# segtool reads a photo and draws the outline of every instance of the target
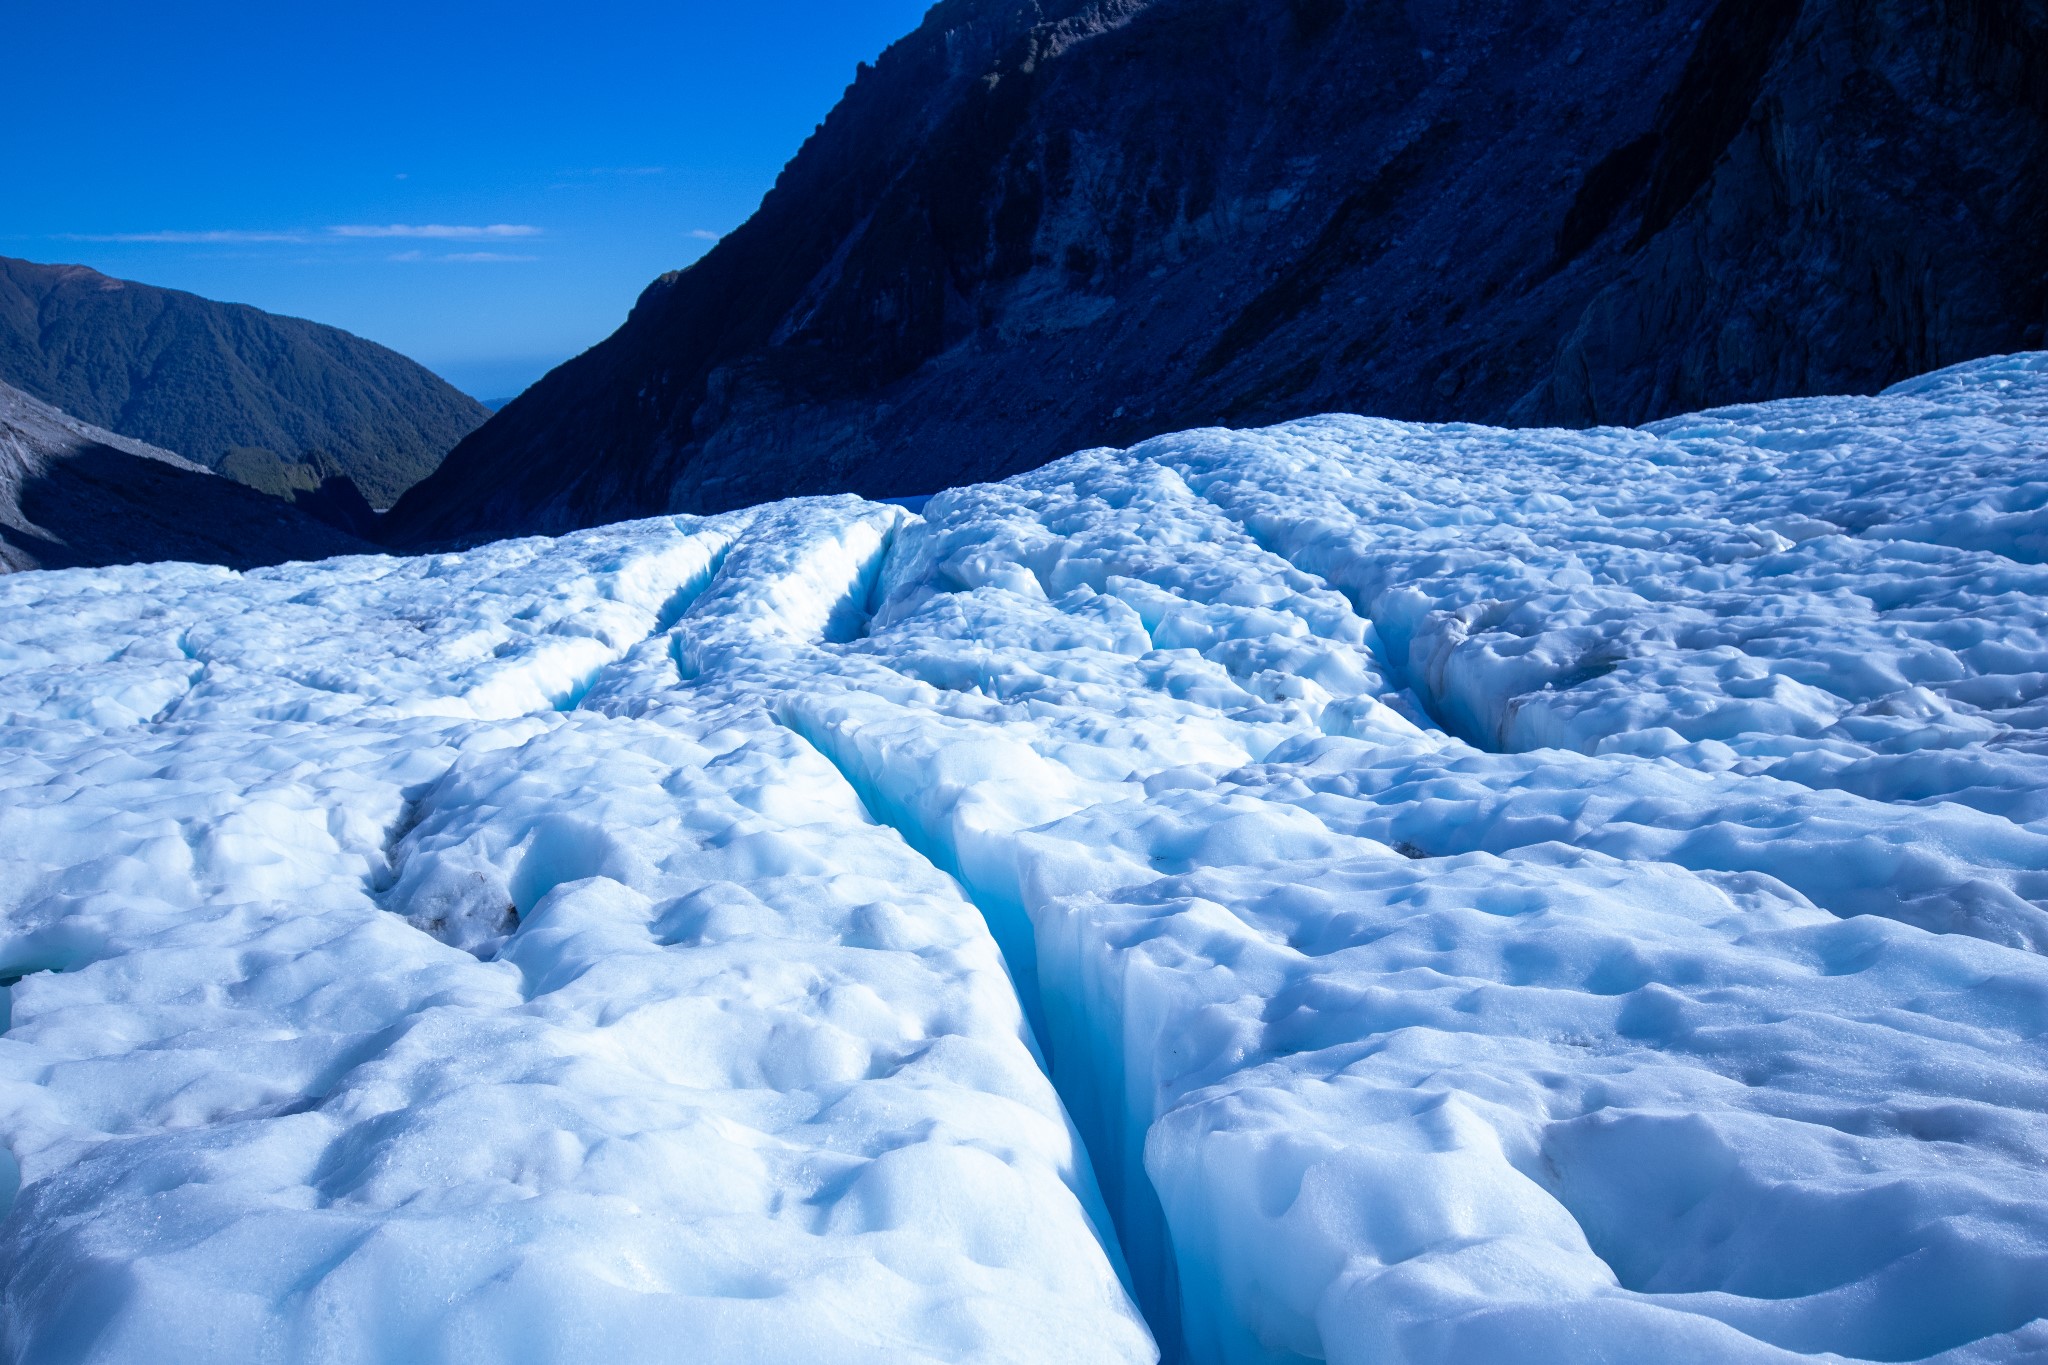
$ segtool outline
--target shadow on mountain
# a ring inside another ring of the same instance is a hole
[[[947,0],[857,79],[749,219],[692,266],[652,283],[615,335],[541,379],[465,440],[383,519],[387,544],[432,546],[840,490],[894,496],[1011,475],[1075,450],[1216,423],[1250,427],[1324,411],[1533,426],[1625,424],[1737,402],[1816,393],[1863,393],[1965,359],[2044,346],[2048,285],[2048,6],[2041,0],[1649,0],[1605,6],[1541,0],[1410,6],[1361,0]]]
[[[374,552],[374,547],[270,497],[211,474],[195,473],[106,446],[89,446],[22,483],[18,507],[28,527],[0,525],[6,556],[21,568],[56,568],[173,560],[209,562],[239,569],[353,553]]]
[[[374,551],[374,547],[284,502],[238,484],[165,452],[111,435],[0,384],[0,567],[16,570],[178,560],[207,562],[240,568]]]

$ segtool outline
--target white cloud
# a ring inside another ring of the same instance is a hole
[[[460,252],[431,255],[421,250],[414,249],[391,254],[385,259],[394,262],[475,263],[523,262],[539,260],[535,255],[484,251]]]
[[[267,243],[303,245],[365,239],[400,239],[483,242],[540,237],[545,233],[537,226],[518,224],[465,225],[431,224],[393,224],[385,225],[336,225],[320,233],[303,230],[170,230],[136,233],[83,234],[78,233],[56,234],[57,240],[103,243],[210,244],[236,244]],[[496,259],[488,253],[474,253],[442,259]]]
[[[708,241],[716,241],[721,240],[723,234],[708,229],[694,229],[685,234],[691,238]]]
[[[328,228],[330,235],[346,238],[400,238],[446,240],[488,240],[542,236],[542,229],[531,225],[497,224],[479,226],[432,224],[413,225],[403,224],[384,225],[339,225]]]
[[[165,231],[142,233],[100,234],[56,234],[59,240],[107,243],[219,244],[224,243],[304,243],[310,240],[306,234],[295,232],[230,230],[206,230],[202,231]]]

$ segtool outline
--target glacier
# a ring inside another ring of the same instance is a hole
[[[176,563],[0,578],[0,1347],[15,1361],[868,1361],[1513,1362],[2048,1361],[2048,353],[1964,364],[1869,397],[1774,401],[1621,430],[1523,431],[1325,416],[1258,431],[1188,431],[904,505],[821,497],[411,558],[355,557],[246,572]]]

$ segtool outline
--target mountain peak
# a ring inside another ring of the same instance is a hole
[[[235,452],[257,452],[237,467],[285,471],[257,487],[282,495],[345,475],[379,506],[388,506],[488,415],[482,406],[406,357],[340,329],[112,277],[80,264],[46,265],[0,256],[0,380],[103,428],[179,452],[213,469],[224,469]]]

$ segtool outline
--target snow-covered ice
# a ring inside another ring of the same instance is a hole
[[[1766,403],[1621,431],[1519,432],[1323,417],[1258,432],[1190,431],[904,506],[822,498],[412,559],[347,559],[247,573],[170,564],[0,578],[0,1343],[18,1361],[1110,1360],[1425,1362],[2048,1361],[2048,355],[1959,366],[1875,397]]]

